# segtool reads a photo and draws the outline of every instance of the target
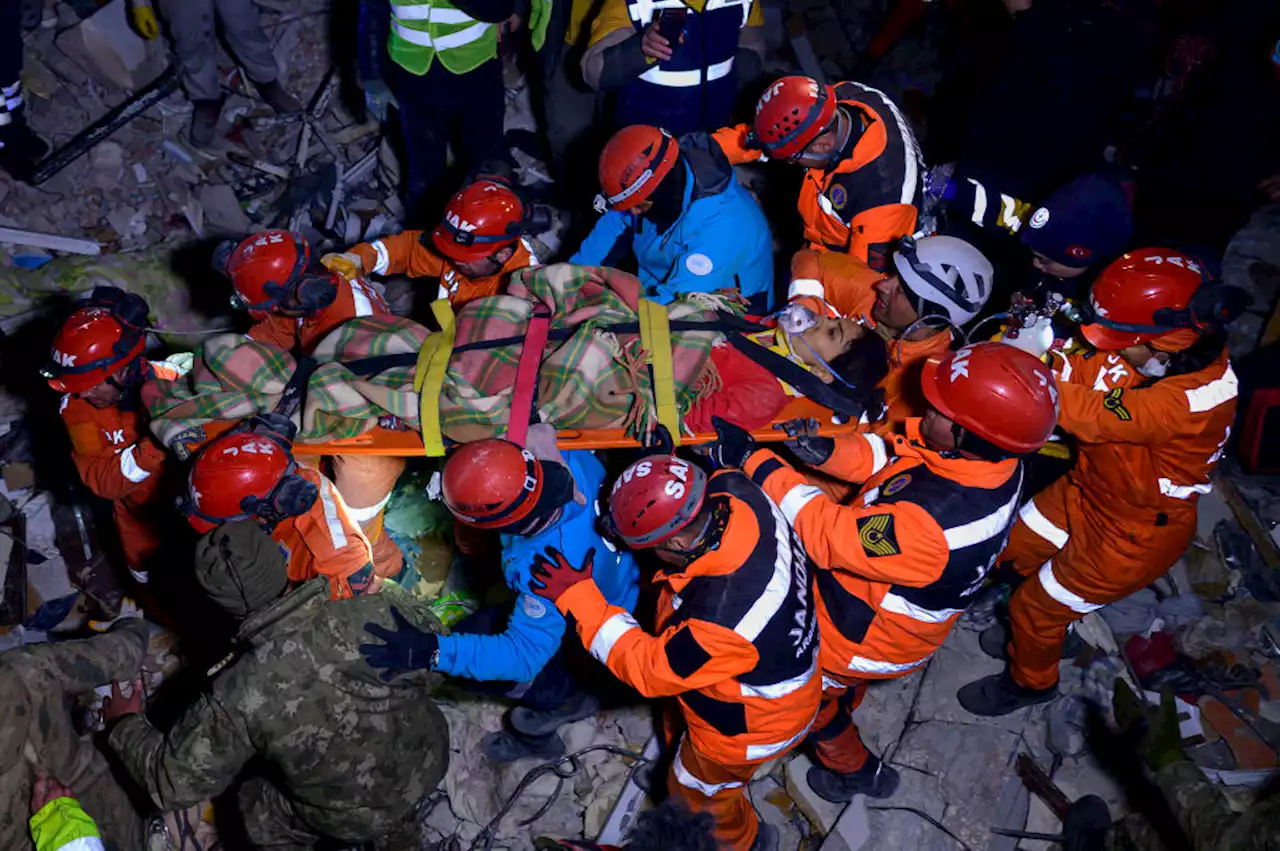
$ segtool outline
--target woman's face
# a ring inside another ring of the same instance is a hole
[[[811,367],[823,368],[823,362],[828,364],[849,350],[853,343],[867,333],[866,328],[853,319],[820,316],[816,325],[798,336],[804,342],[792,346],[802,362]],[[827,375],[823,380],[830,380]]]

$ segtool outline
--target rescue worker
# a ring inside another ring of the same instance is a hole
[[[232,306],[247,311],[256,324],[247,332],[250,338],[291,353],[296,359],[310,354],[324,337],[346,322],[361,317],[388,318],[392,316],[378,289],[359,276],[345,277],[321,267],[313,268],[309,242],[287,231],[275,230],[252,235],[236,245],[232,240],[221,244],[215,254],[214,265],[231,279],[233,287]],[[394,576],[403,564],[403,554],[382,527],[385,507],[405,466],[405,458],[393,456],[341,455],[330,458],[333,479],[346,502],[350,518],[356,521],[375,550],[375,562],[379,567],[379,576]]]
[[[0,851],[29,851],[33,843],[27,832],[28,805],[41,774],[55,776],[78,791],[85,806],[97,819],[102,838],[114,848],[133,849],[144,848],[144,821],[131,802],[130,793],[115,778],[110,762],[91,739],[78,736],[68,707],[73,700],[115,680],[131,680],[138,674],[147,650],[148,624],[139,617],[122,621],[106,634],[84,639],[19,646],[0,654]]]
[[[539,553],[551,546],[580,559],[590,550],[601,549],[599,582],[610,604],[630,613],[638,599],[638,570],[630,554],[606,550],[597,530],[599,493],[606,471],[588,450],[558,454],[552,437],[542,457],[497,437],[465,444],[448,457],[441,480],[444,502],[456,520],[472,528],[501,532],[503,578],[516,595],[514,605],[483,609],[455,624],[450,635],[426,634],[401,621],[398,633],[371,624],[370,632],[386,643],[361,646],[371,665],[386,669],[423,668],[488,683],[502,683],[501,691],[517,699],[519,706],[507,713],[504,731],[485,736],[481,749],[494,762],[508,762],[533,756],[550,760],[563,755],[566,746],[556,731],[560,726],[596,714],[600,704],[587,684],[574,673],[562,645],[566,624],[561,614],[527,590]]]
[[[654,0],[645,3],[605,0],[592,22],[589,45],[581,61],[583,80],[593,89],[617,94],[614,110],[615,127],[644,124],[662,127],[677,136],[692,132],[709,132],[729,123],[740,85],[750,84],[762,72],[765,49],[763,9],[757,0],[734,0],[719,4],[680,0]]]
[[[909,419],[923,414],[927,405],[921,394],[921,371],[928,358],[942,356],[952,347],[952,328],[959,330],[982,310],[992,292],[994,271],[990,262],[973,245],[951,236],[933,236],[920,239],[903,239],[893,257],[893,273],[872,285],[876,298],[870,313],[879,330],[888,340],[889,372],[881,383],[887,409],[883,433],[896,431]]]
[[[1236,409],[1237,379],[1228,359],[1222,325],[1234,317],[1227,290],[1210,286],[1196,260],[1171,249],[1146,248],[1122,256],[1103,271],[1090,292],[1091,321],[1079,329],[1095,350],[1120,356],[1114,365],[1101,356],[1075,355],[1059,358],[1060,426],[1079,441],[1079,458],[1074,468],[1024,505],[1003,558],[1026,578],[1010,600],[1011,637],[1006,671],[964,686],[959,693],[960,704],[977,715],[1000,715],[1052,699],[1057,695],[1058,665],[1068,626],[1093,611],[1132,594],[1160,577],[1186,550],[1195,533],[1197,498],[1211,490],[1210,476],[1227,444]],[[1004,643],[987,637],[987,647]]]
[[[247,312],[254,323],[247,335],[252,339],[271,344],[286,352],[309,354],[327,334],[348,320],[360,317],[390,317],[390,311],[378,290],[358,277],[346,279],[323,268],[312,268],[311,247],[305,238],[285,230],[268,230],[253,235],[238,243],[229,240],[220,244],[213,256],[213,268],[230,278],[233,288],[231,306]]]
[[[288,555],[288,578],[296,584],[321,575],[330,581],[332,598],[339,599],[379,591],[385,579],[398,574],[403,562],[381,560],[334,484],[316,469],[298,465],[292,456],[292,442],[296,429],[288,419],[277,414],[261,414],[242,423],[206,444],[193,459],[184,495],[178,505],[196,531],[202,534],[226,523],[252,518],[270,533]]]
[[[506,103],[499,43],[528,34],[535,51],[543,45],[551,13],[552,0],[397,0],[360,3],[359,59],[367,100],[396,103],[406,164],[402,172],[401,197],[409,222],[432,221],[439,204],[445,200],[443,181],[450,149],[465,173],[488,160],[511,159],[504,141],[504,112]]]
[[[127,704],[105,707],[104,715],[120,718],[110,728],[108,743],[129,776],[161,811],[180,809],[220,795],[255,765],[238,789],[239,807],[250,843],[262,848],[311,848],[323,837],[342,847],[370,842],[387,849],[418,848],[417,803],[444,779],[449,753],[449,726],[430,696],[438,678],[415,671],[384,678],[366,664],[356,648],[368,621],[390,624],[393,605],[424,629],[442,629],[427,607],[393,585],[377,595],[330,601],[328,581],[316,577],[290,591],[286,553],[254,522],[231,522],[205,535],[195,549],[195,579],[214,604],[239,621],[234,653],[212,668],[198,695],[166,733],[154,728],[143,715],[140,688]]]
[[[768,158],[790,161],[806,169],[797,207],[804,222],[804,237],[810,248],[846,253],[881,272],[890,272],[890,258],[900,239],[915,232],[922,195],[924,170],[922,156],[911,127],[897,105],[882,92],[858,82],[843,82],[830,87],[804,76],[785,76],[770,86],[759,100],[753,124],[723,128],[714,135],[732,164]]]
[[[104,846],[96,823],[81,807],[72,790],[64,786],[56,779],[43,774],[38,774],[31,797],[29,828],[36,851],[104,851]]]
[[[1024,477],[1020,456],[1035,452],[1053,432],[1058,400],[1050,368],[1029,354],[1002,343],[981,342],[927,360],[920,381],[930,407],[924,417],[908,420],[905,433],[889,441],[870,433],[838,438],[809,437],[805,421],[792,421],[787,428],[796,457],[826,474],[864,485],[850,504],[838,504],[768,449],[754,450],[749,435],[725,435],[714,448],[730,463],[744,456],[743,469],[779,507],[817,566],[815,601],[820,627],[824,700],[811,739],[818,758],[807,779],[818,796],[841,803],[861,794],[880,798],[894,793],[898,773],[866,749],[851,718],[871,681],[902,677],[921,667],[944,642],[971,596],[978,591],[1004,545],[1015,519]]]
[[[50,363],[41,370],[51,388],[63,394],[60,412],[70,438],[72,458],[84,484],[96,496],[111,501],[123,555],[131,575],[139,584],[148,582],[150,561],[161,546],[160,521],[156,516],[166,468],[166,451],[152,438],[140,393],[144,383],[155,378],[173,380],[181,373],[171,365],[143,358],[148,308],[142,297],[111,287],[95,287],[87,303],[68,318],[53,341]]]
[[[710,476],[689,462],[671,455],[648,455],[628,467],[613,486],[609,510],[616,537],[633,550],[650,550],[663,565],[653,579],[660,586],[655,635],[649,635],[625,609],[609,604],[593,576],[593,550],[575,563],[553,548],[534,573],[530,589],[576,619],[581,642],[620,679],[648,698],[678,696],[679,714],[668,711],[668,741],[677,747],[668,779],[668,794],[716,817],[716,837],[726,849],[777,849],[778,832],[759,820],[745,789],[759,765],[790,752],[809,732],[821,694],[810,560],[775,502],[740,470],[723,469]]]
[[[603,195],[597,198],[597,207],[603,214],[569,262],[580,265],[616,265],[619,247],[625,248],[624,237],[628,238],[647,297],[666,304],[682,293],[736,289],[750,302],[752,312],[764,314],[772,309],[773,254],[769,226],[760,207],[740,183],[719,146],[706,134],[690,134],[678,138],[652,125],[632,125],[617,132],[601,152],[598,169]]]
[[[448,299],[455,311],[474,299],[502,294],[512,272],[540,263],[527,237],[529,225],[524,204],[506,180],[486,177],[471,182],[452,197],[439,224],[428,236],[425,231],[411,230],[351,247],[347,252],[327,255],[321,259],[325,266],[352,281],[364,274],[385,275],[407,275],[414,278],[435,278],[439,280],[438,298]]]

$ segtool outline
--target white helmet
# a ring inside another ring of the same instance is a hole
[[[993,265],[980,251],[968,242],[952,236],[931,236],[920,239],[904,238],[893,258],[900,280],[914,301],[919,316],[944,315],[958,326],[964,325],[981,311],[992,291],[994,272]]]

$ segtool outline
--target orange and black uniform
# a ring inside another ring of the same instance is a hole
[[[364,317],[390,317],[391,313],[380,293],[369,283],[360,279],[350,281],[334,276],[338,291],[334,302],[328,307],[307,317],[293,317],[271,314],[256,322],[247,334],[251,339],[271,344],[289,353],[297,347],[305,354],[310,354],[324,337],[340,325],[352,319]]]
[[[1128,596],[1160,577],[1186,550],[1195,534],[1197,497],[1211,490],[1210,476],[1227,442],[1236,411],[1237,380],[1225,352],[1200,371],[1168,377],[1147,384],[1117,355],[1073,356],[1057,360],[1061,426],[1080,442],[1079,458],[1074,469],[1024,505],[1003,558],[1029,577],[1011,598],[1011,676],[1025,688],[1046,689],[1057,684],[1060,653],[1068,625],[1103,606]]]
[[[296,472],[318,487],[318,497],[314,505],[304,514],[282,520],[272,531],[272,537],[287,552],[289,580],[296,583],[319,576],[325,576],[331,581],[331,599],[343,599],[365,591],[374,577],[374,552],[369,540],[350,512],[334,484],[313,468],[299,467]]]
[[[496,274],[481,278],[468,278],[459,271],[453,262],[423,243],[424,231],[413,230],[351,247],[348,252],[360,256],[365,273],[380,275],[403,274],[415,278],[439,278],[439,298],[447,298],[455,311],[472,300],[504,293],[511,273],[539,263],[526,240],[522,238],[517,242],[513,255]]]
[[[1021,463],[1015,459],[992,462],[945,457],[923,445],[917,419],[908,421],[906,435],[893,438],[891,446],[874,434],[837,438],[834,453],[819,469],[842,480],[866,482],[850,505],[837,504],[769,450],[758,450],[748,461],[745,469],[781,509],[818,567],[815,596],[820,629],[824,695],[814,738],[820,760],[833,772],[852,773],[863,767],[868,755],[850,718],[869,681],[903,676],[926,662],[944,641],[972,595],[978,591],[1004,545],[1016,514],[1022,483]]]
[[[838,107],[848,113],[854,128],[836,166],[832,170],[807,169],[797,206],[805,224],[804,235],[811,248],[849,254],[880,272],[890,271],[892,254],[901,237],[914,233],[923,189],[924,168],[921,152],[911,127],[897,105],[886,94],[860,83],[846,82],[835,85]],[[762,151],[744,148],[746,124],[720,130],[714,136],[733,164],[761,159]]]
[[[921,389],[921,377],[924,363],[931,357],[943,357],[951,348],[952,340],[950,332],[944,329],[920,340],[895,339],[888,341],[887,350],[889,370],[879,385],[884,392],[885,418],[876,425],[876,431],[886,436],[899,432],[908,420],[923,415],[928,407]]]
[[[654,580],[662,585],[656,622],[658,635],[646,634],[628,611],[608,604],[594,582],[581,582],[567,590],[556,603],[564,614],[575,616],[582,643],[620,679],[648,697],[678,696],[684,726],[668,783],[669,792],[682,798],[691,808],[715,815],[717,840],[736,851],[749,851],[758,831],[758,819],[746,795],[746,786],[758,765],[787,753],[807,735],[817,710],[821,693],[810,561],[776,504],[740,471],[723,469],[709,479],[707,499],[715,512],[710,547],[681,570],[657,573]]]
[[[98,408],[72,395],[64,395],[60,412],[72,443],[72,457],[82,480],[92,493],[113,503],[114,517],[127,566],[140,581],[145,581],[149,561],[160,547],[159,521],[153,514],[160,499],[166,452],[149,434],[147,414],[140,403],[128,409],[117,406]],[[147,362],[146,368],[150,376],[173,381],[179,374],[164,364]]]

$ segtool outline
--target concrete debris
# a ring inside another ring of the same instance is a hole
[[[134,32],[128,21],[128,0],[113,0],[89,18],[76,24],[58,36],[55,41],[57,47],[101,85],[130,91],[140,88],[160,74],[166,64],[162,42],[148,42]]]
[[[207,234],[243,235],[248,233],[254,225],[244,211],[232,187],[225,184],[202,186],[199,193],[199,203],[203,209]]]

